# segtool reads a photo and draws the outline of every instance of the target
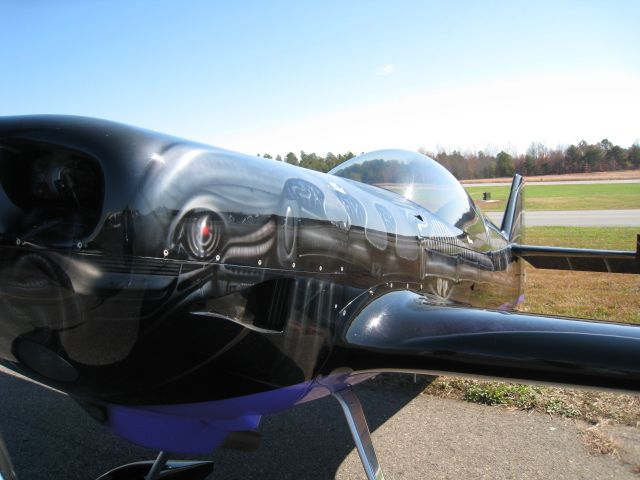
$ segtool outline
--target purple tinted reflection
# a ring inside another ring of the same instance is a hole
[[[208,454],[217,448],[231,432],[238,431],[255,430],[258,426],[262,415],[278,412],[299,404],[318,399],[345,388],[371,378],[374,374],[358,374],[342,373],[267,392],[217,401],[170,405],[153,405],[134,407],[108,404],[109,428],[116,434],[136,444],[149,448],[185,454]]]

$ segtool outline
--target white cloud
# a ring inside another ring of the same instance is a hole
[[[377,68],[376,72],[379,77],[384,77],[392,75],[395,73],[396,69],[394,64],[386,64]]]
[[[382,148],[402,148],[414,150],[422,146],[436,152],[438,148],[472,150],[510,148],[523,153],[532,142],[541,142],[551,147],[581,141],[596,142],[605,138],[626,148],[640,137],[637,114],[640,109],[640,76],[626,73],[604,73],[595,75],[579,72],[575,73],[516,77],[430,89],[370,104],[356,105],[285,121],[266,130],[240,132],[225,138],[223,146],[245,152],[267,152],[274,154],[303,150],[323,154],[329,151],[338,153],[350,150],[356,153]]]

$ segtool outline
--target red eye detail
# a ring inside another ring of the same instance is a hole
[[[186,242],[189,250],[196,258],[208,258],[214,254],[220,240],[221,234],[221,228],[215,223],[220,221],[219,217],[212,212],[198,212],[196,215],[187,217],[185,221]]]

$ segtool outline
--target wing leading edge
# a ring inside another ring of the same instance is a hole
[[[511,249],[513,254],[526,260],[536,268],[584,271],[640,274],[640,235],[638,235],[638,247],[636,252],[630,251],[604,250],[573,248],[512,244]]]
[[[426,297],[409,291],[392,291],[373,298],[356,314],[345,328],[342,340],[347,362],[356,370],[397,370],[422,371],[426,373],[453,373],[634,391],[640,391],[640,327],[613,323],[477,309],[437,304]]]

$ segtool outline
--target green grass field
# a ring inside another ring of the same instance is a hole
[[[635,209],[640,208],[640,184],[574,184],[552,185],[531,185],[525,187],[525,209],[530,210],[590,210],[613,209]],[[503,211],[509,194],[509,186],[474,186],[465,188],[472,197],[484,211]],[[497,200],[497,202],[482,202],[482,192],[490,192],[492,200]]]
[[[562,246],[582,248],[610,249],[615,250],[631,250],[635,251],[636,245],[636,235],[640,232],[640,228],[630,227],[529,227],[525,229],[525,242],[529,244],[544,245]]]

